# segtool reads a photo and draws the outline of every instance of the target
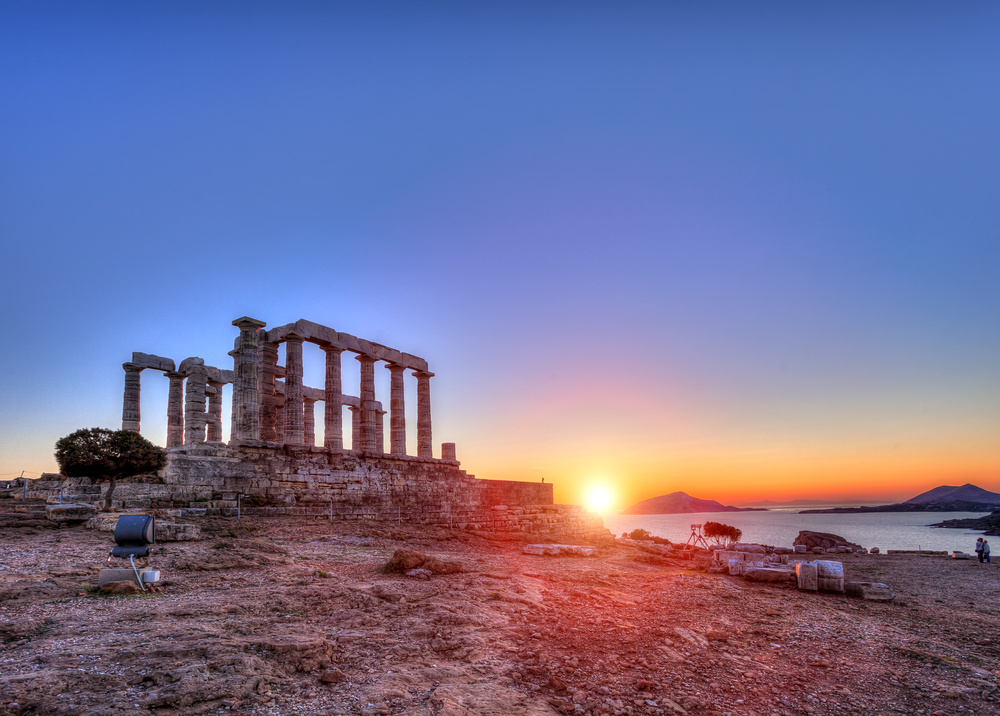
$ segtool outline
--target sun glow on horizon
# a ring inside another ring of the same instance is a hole
[[[588,510],[599,513],[604,513],[608,511],[614,502],[615,498],[610,489],[603,485],[597,485],[590,488],[587,492],[585,498],[584,503]]]

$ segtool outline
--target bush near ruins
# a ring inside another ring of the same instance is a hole
[[[85,477],[98,481],[107,481],[109,484],[105,499],[104,510],[109,512],[117,479],[158,471],[166,465],[166,451],[150,442],[137,433],[131,431],[92,428],[78,430],[56,441],[55,457],[62,475],[69,477]]]
[[[742,531],[735,527],[720,523],[710,521],[703,524],[703,533],[706,538],[713,539],[724,539],[731,543],[738,542],[742,535]]]

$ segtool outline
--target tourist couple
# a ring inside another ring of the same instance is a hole
[[[988,542],[981,537],[977,539],[975,550],[980,563],[987,562],[985,563],[990,563],[990,548]]]

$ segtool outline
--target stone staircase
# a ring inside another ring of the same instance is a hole
[[[47,529],[58,528],[57,524],[47,519],[47,506],[45,502],[37,499],[28,499],[25,503],[19,498],[0,499],[0,530],[26,528]]]

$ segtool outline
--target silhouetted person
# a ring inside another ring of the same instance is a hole
[[[990,563],[990,548],[988,542],[984,538],[983,542],[983,546],[982,557],[986,563]]]
[[[983,563],[984,559],[983,551],[984,547],[984,541],[982,537],[977,538],[975,549],[976,555],[980,563]]]

